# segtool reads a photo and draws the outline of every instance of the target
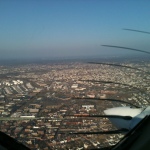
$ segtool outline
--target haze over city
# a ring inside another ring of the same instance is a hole
[[[150,32],[150,25],[149,14],[150,2],[146,0],[144,2],[139,0],[131,1],[115,0],[117,1],[99,0],[75,0],[77,1],[69,0],[51,0],[37,1],[33,0],[22,1],[16,0],[14,1],[8,0],[6,1],[0,1],[0,8],[0,59],[41,58],[51,59],[60,58],[96,57],[105,56],[135,55],[135,52],[119,49],[102,47],[101,44],[107,44],[123,46],[127,46],[132,48],[136,48],[148,51],[150,51],[149,35],[135,33],[123,30],[123,28],[128,28],[147,31]]]

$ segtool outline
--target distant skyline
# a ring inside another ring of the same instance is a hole
[[[149,10],[150,6],[150,0],[111,0],[113,1],[107,0],[28,0],[24,1],[18,0],[1,0],[0,3],[0,59],[31,58],[48,58],[52,59],[57,58],[65,58],[80,57],[117,56],[121,55],[123,56],[136,54],[137,52],[119,49],[103,47],[100,45],[108,44],[112,45],[125,46],[142,50],[149,51],[150,53],[150,35],[147,34],[128,31],[122,28],[126,28],[150,32],[150,18],[149,20],[150,12]]]

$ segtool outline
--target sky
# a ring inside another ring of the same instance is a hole
[[[150,32],[150,0],[24,0],[0,0],[0,59],[23,58],[49,58],[47,59],[60,58],[85,57],[113,56],[122,55],[133,55],[136,53],[126,50],[102,47],[101,45],[106,44],[122,46],[127,46],[132,48],[136,48],[147,51],[150,51],[150,35],[123,30],[123,28],[127,28],[141,30]]]

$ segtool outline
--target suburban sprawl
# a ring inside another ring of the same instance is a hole
[[[105,134],[74,134],[81,132],[96,132],[113,130],[117,130],[115,126],[111,124],[108,118],[102,117],[94,117],[94,115],[104,115],[104,110],[115,107],[122,106],[130,106],[130,103],[142,107],[149,105],[149,98],[150,88],[149,84],[150,76],[150,62],[142,62],[138,63],[130,62],[118,63],[121,65],[130,67],[125,67],[102,64],[96,64],[80,62],[57,62],[59,63],[36,64],[12,65],[0,65],[0,130],[10,136],[22,143],[33,150],[40,149],[38,150],[63,149],[75,149],[79,150],[84,149],[91,149],[109,146],[116,144],[125,134],[113,134],[109,135]],[[111,99],[120,100],[128,103],[116,101],[111,101]]]

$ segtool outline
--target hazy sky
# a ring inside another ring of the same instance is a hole
[[[48,58],[63,57],[94,56],[111,55],[122,54],[133,54],[134,52],[118,49],[107,48],[100,46],[104,44],[127,46],[144,50],[150,51],[150,35],[122,30],[124,28],[128,28],[148,31],[150,32],[150,0],[0,0],[0,58]]]

